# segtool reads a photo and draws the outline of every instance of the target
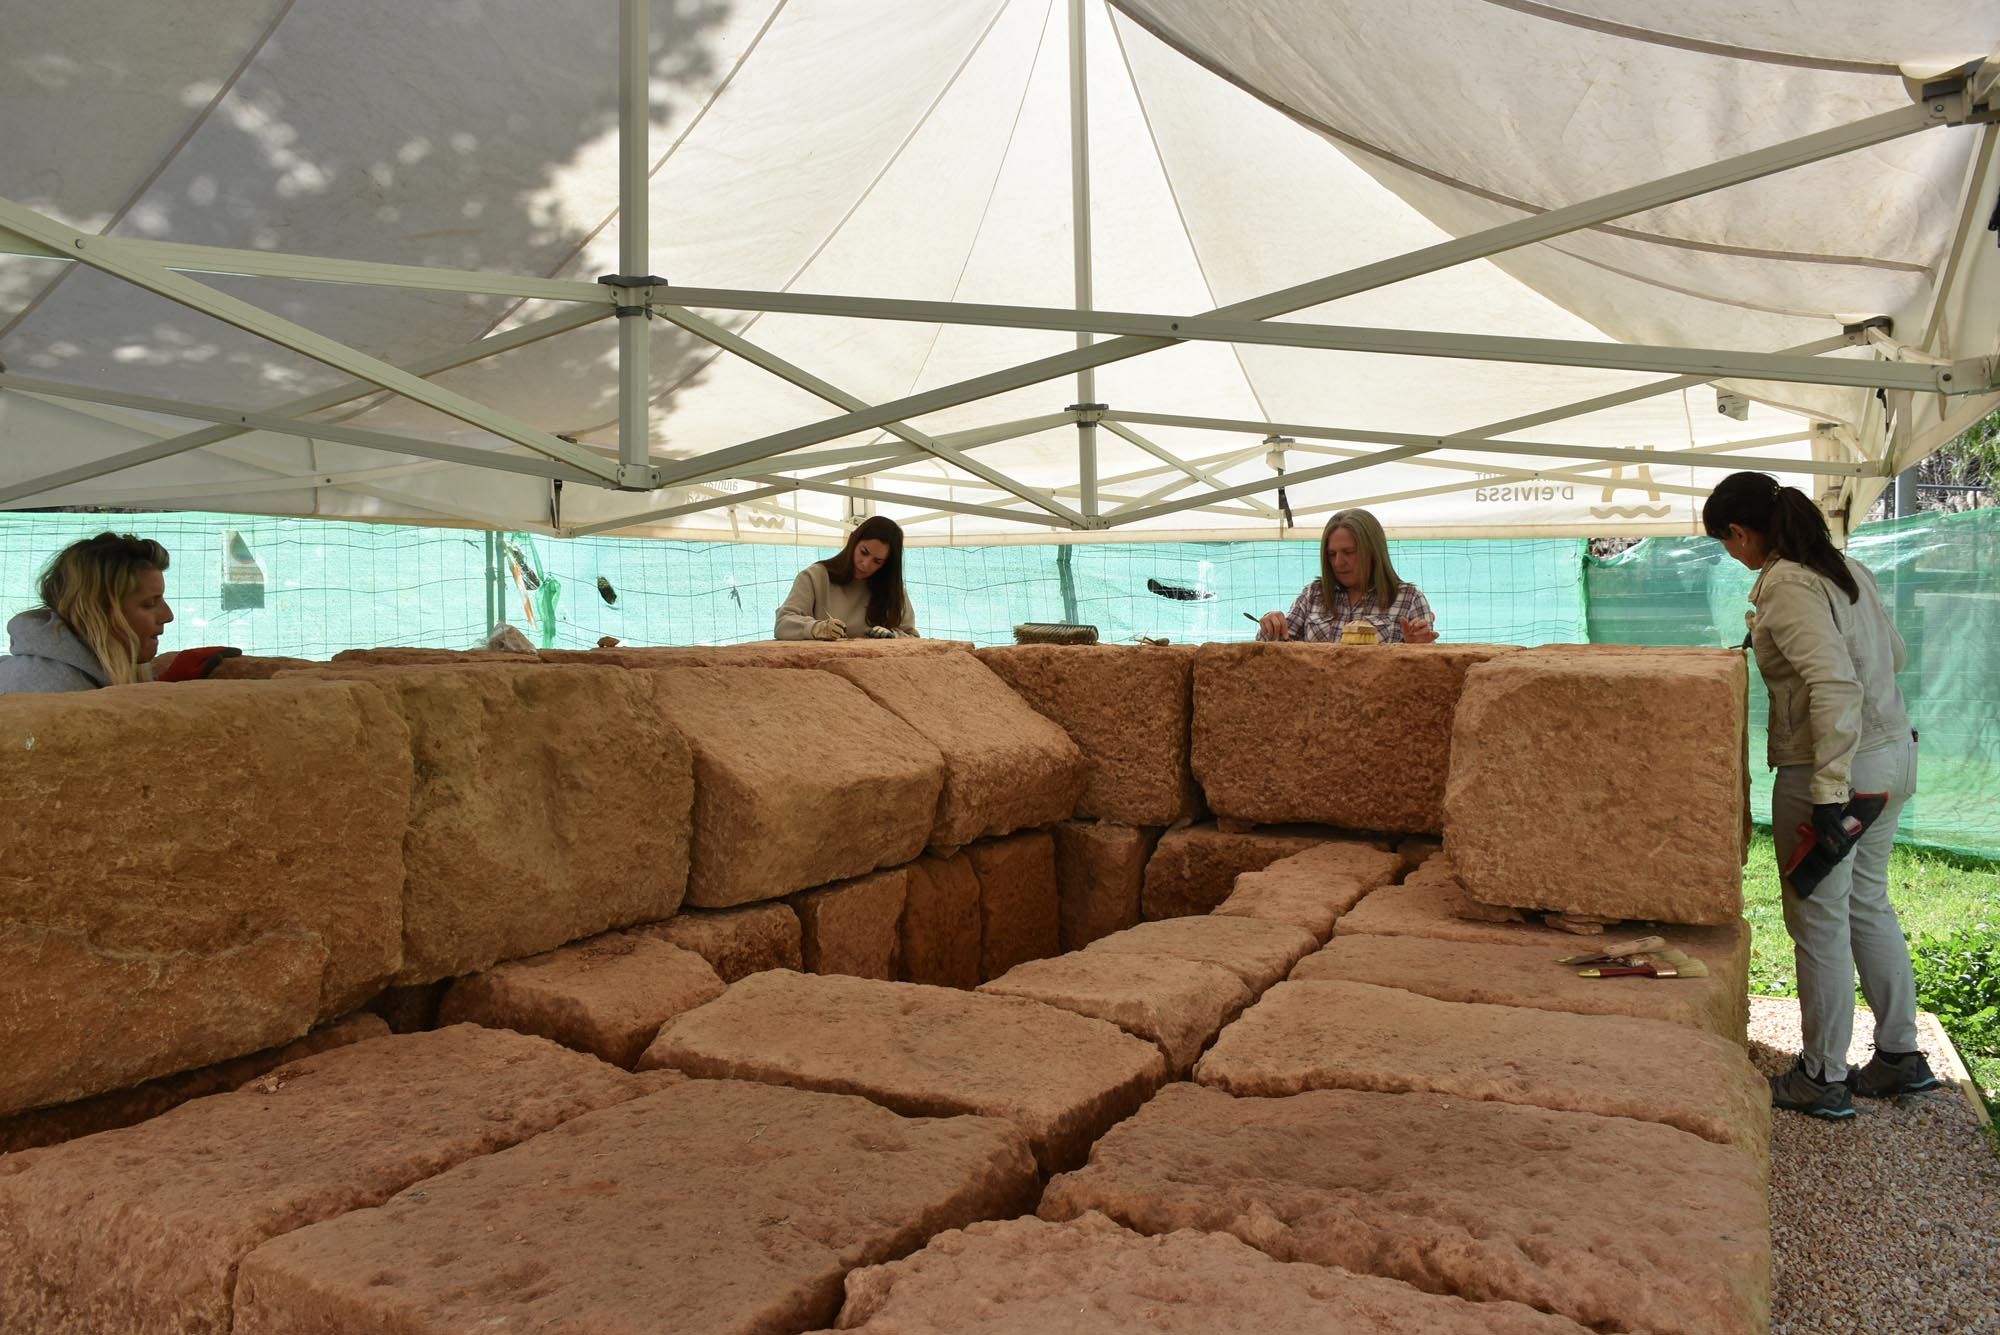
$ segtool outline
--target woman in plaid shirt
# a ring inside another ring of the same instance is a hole
[[[1323,532],[1321,548],[1321,577],[1305,587],[1289,612],[1269,612],[1260,619],[1257,639],[1339,642],[1344,625],[1357,621],[1371,622],[1383,642],[1431,643],[1438,640],[1432,609],[1417,587],[1399,579],[1389,557],[1386,539],[1379,521],[1365,509],[1346,509],[1332,514]]]

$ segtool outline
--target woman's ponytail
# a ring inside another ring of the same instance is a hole
[[[1796,488],[1780,485],[1767,474],[1740,471],[1725,478],[1713,491],[1703,507],[1703,524],[1710,536],[1721,540],[1733,525],[1761,534],[1772,554],[1812,569],[1839,587],[1852,603],[1859,600],[1859,586],[1840,551],[1833,545],[1826,520],[1812,500]]]

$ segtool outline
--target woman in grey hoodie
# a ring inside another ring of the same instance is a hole
[[[0,692],[68,692],[153,680],[161,632],[175,618],[165,596],[166,549],[155,541],[107,532],[72,544],[53,559],[39,582],[41,606],[13,617],[8,624],[11,654],[0,658]]]
[[[1880,600],[1872,573],[1833,546],[1825,519],[1807,495],[1764,474],[1745,472],[1725,477],[1704,504],[1703,526],[1735,560],[1760,573],[1751,593],[1750,644],[1770,697],[1768,762],[1776,771],[1772,800],[1773,835],[1779,864],[1786,872],[1781,907],[1794,943],[1804,1049],[1792,1070],[1771,1079],[1774,1106],[1834,1120],[1854,1117],[1852,1096],[1889,1097],[1939,1085],[1917,1043],[1915,986],[1909,950],[1888,892],[1888,866],[1898,815],[1917,785],[1917,743],[1895,675],[1905,664],[1905,645]],[[1847,1067],[1856,973],[1875,1019],[1874,1056],[1857,1071]],[[1819,844],[1816,877],[1800,870]],[[1854,817],[1874,810],[1872,822]]]

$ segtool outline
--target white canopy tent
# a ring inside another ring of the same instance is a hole
[[[2000,402],[2000,36],[2000,0],[1533,4],[1532,0],[951,0],[928,8],[867,0],[457,0],[191,0],[172,6],[0,0],[0,364],[0,506],[125,505],[707,539],[824,541],[860,512],[892,514],[921,542],[1303,538],[1340,505],[1368,504],[1401,536],[1692,532],[1707,488],[1735,467],[1766,467],[1816,491],[1837,523],[1860,515],[1888,481]]]

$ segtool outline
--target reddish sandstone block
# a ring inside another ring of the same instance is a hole
[[[500,650],[459,650],[412,647],[380,647],[342,650],[333,656],[332,662],[347,667],[475,666],[514,663],[532,664],[539,661],[535,653]]]
[[[1059,904],[1061,948],[1072,952],[1110,933],[1138,923],[1145,868],[1159,837],[1156,830],[1098,822],[1064,822],[1053,827]]]
[[[1083,786],[1075,807],[1075,816],[1128,825],[1167,826],[1199,815],[1202,801],[1188,764],[1190,696],[1194,649],[1186,646],[1005,646],[979,651],[978,657],[1041,713],[1063,727],[1080,747],[1085,763]]]
[[[1317,1091],[1281,1098],[1238,1098],[1196,1084],[1172,1084],[1095,1146],[1089,1167],[1052,1180],[1038,1214],[1055,1222],[1097,1209],[1130,1228],[1155,1236],[1187,1228],[1231,1233],[1273,1257],[1383,1275],[1479,1302],[1519,1301],[1599,1330],[1647,1330],[1669,1335],[1760,1335],[1769,1328],[1770,1244],[1765,1189],[1738,1151],[1660,1124],[1429,1094]]]
[[[1770,1125],[1769,1089],[1738,1046],[1716,1036],[1655,1020],[1442,1001],[1400,989],[1341,981],[1294,981],[1277,984],[1225,1032],[1196,1068],[1197,1080],[1237,1095],[1267,1097],[1331,1088],[1433,1093],[1657,1122],[1739,1149],[1762,1171],[1767,1160]]]
[[[379,988],[401,963],[402,846],[412,784],[408,731],[381,690],[345,682],[201,682],[0,698],[0,810],[7,850],[0,866],[0,1114],[61,1103],[288,1043],[325,1018],[344,1014]]]
[[[540,1036],[622,1067],[631,1067],[665,1022],[673,1016],[720,996],[725,987],[709,964],[697,954],[652,938],[609,933],[543,954],[505,963],[456,981],[442,1002],[441,1024],[472,1023]]]
[[[1208,1043],[1253,1000],[1250,992],[1235,974],[1219,966],[1166,956],[1082,951],[1057,958],[1028,961],[980,987],[980,992],[1019,997],[1111,1022],[1127,1032],[1158,1045],[1176,1078],[1185,1074]]]
[[[874,1335],[1206,1335],[1225,1330],[1291,1335],[1585,1335],[1578,1324],[1512,1303],[1472,1303],[1389,1280],[1309,1264],[1277,1262],[1225,1234],[1186,1232],[1146,1238],[1089,1211],[1065,1225],[1022,1219],[977,1224],[938,1235],[913,1257],[849,1273],[839,1328]]]
[[[944,757],[944,781],[930,844],[953,849],[980,839],[1066,819],[1072,814],[1081,782],[1083,758],[1064,730],[1031,708],[993,672],[967,653],[832,662],[827,668],[848,680],[931,742]]]
[[[985,841],[965,849],[980,886],[982,978],[996,978],[1023,961],[1048,957],[1061,953],[1059,900],[1055,866],[1054,841],[1047,832],[1038,831]]]
[[[1145,923],[1100,939],[1087,947],[1087,952],[1126,955],[1161,955],[1224,967],[1242,980],[1255,996],[1285,977],[1299,960],[1314,950],[1318,944],[1311,934],[1291,924],[1234,916],[1206,916]]]
[[[947,858],[930,854],[908,865],[905,902],[900,929],[902,979],[906,982],[973,989],[981,982],[981,942],[980,885],[971,859],[962,851]]]
[[[701,1078],[728,1078],[861,1095],[907,1116],[946,1116],[963,1113],[1003,1118],[1023,1130],[1045,1172],[1080,1163],[1097,1137],[1136,1108],[1166,1078],[1165,1064],[1157,1048],[1104,1022],[1015,998],[899,983],[772,971],[734,984],[722,998],[670,1022],[640,1062],[643,1069],[667,1067]]]
[[[721,910],[687,909],[667,920],[632,927],[631,934],[654,938],[700,954],[726,984],[767,969],[802,969],[802,930],[797,914],[788,903],[762,903]]]
[[[1218,915],[1247,917],[1286,923],[1303,928],[1323,943],[1331,936],[1338,919],[1369,893],[1394,881],[1404,864],[1401,856],[1359,841],[1331,840],[1312,849],[1280,859],[1261,870],[1238,875],[1233,892],[1213,912]]]
[[[850,880],[799,895],[792,900],[801,925],[804,967],[807,972],[892,980],[899,975],[901,926],[908,878],[906,870],[899,868]]]
[[[1241,833],[1221,831],[1211,823],[1166,831],[1147,864],[1141,907],[1142,917],[1153,920],[1209,913],[1232,894],[1237,877],[1322,844],[1333,832],[1292,829],[1255,830]]]
[[[1194,677],[1193,768],[1217,815],[1260,823],[1315,822],[1352,829],[1434,834],[1441,830],[1454,715],[1467,670],[1511,650],[1496,646],[1390,644],[1374,646],[1291,643],[1204,644],[1197,654]]]
[[[236,1092],[193,1101],[143,1124],[9,1157],[11,1175],[0,1174],[0,1330],[78,1335],[224,1335],[231,1330],[231,1295],[239,1262],[262,1242],[306,1224],[379,1204],[405,1187],[461,1162],[533,1137],[579,1114],[635,1097],[642,1086],[634,1077],[584,1055],[507,1031],[458,1026],[445,1030],[358,1043],[280,1067]]]
[[[460,1165],[410,1188],[381,1206],[299,1230],[260,1246],[243,1263],[235,1335],[320,1335],[331,1330],[453,1335],[473,1331],[692,1331],[795,1332],[833,1320],[846,1271],[907,1253],[936,1231],[1031,1208],[1040,1184],[1023,1136],[1007,1123],[983,1117],[903,1118],[861,1099],[736,1082],[693,1080],[574,1121],[511,1150]]]
[[[219,660],[210,674],[211,680],[269,680],[281,672],[316,669],[326,665],[315,660],[285,657],[262,657],[247,655],[240,655]]]
[[[692,745],[695,764],[694,834],[687,903],[706,909],[767,900],[912,860],[927,844],[944,775],[944,760],[933,744],[835,674],[748,668],[674,668],[653,674],[661,713]]]
[[[1624,654],[1535,652],[1484,663],[1468,674],[1453,733],[1451,778],[1445,802],[1447,850],[1469,894],[1483,903],[1610,917],[1723,926],[1741,915],[1747,800],[1742,741],[1747,705],[1747,670],[1741,653],[1685,650]]]
[[[539,651],[540,660],[557,665],[608,665],[645,670],[684,667],[746,667],[800,669],[822,669],[834,664],[881,658],[905,658],[971,652],[973,645],[965,641],[897,638],[832,641],[753,641],[730,645],[649,647],[621,646],[608,649]]]

